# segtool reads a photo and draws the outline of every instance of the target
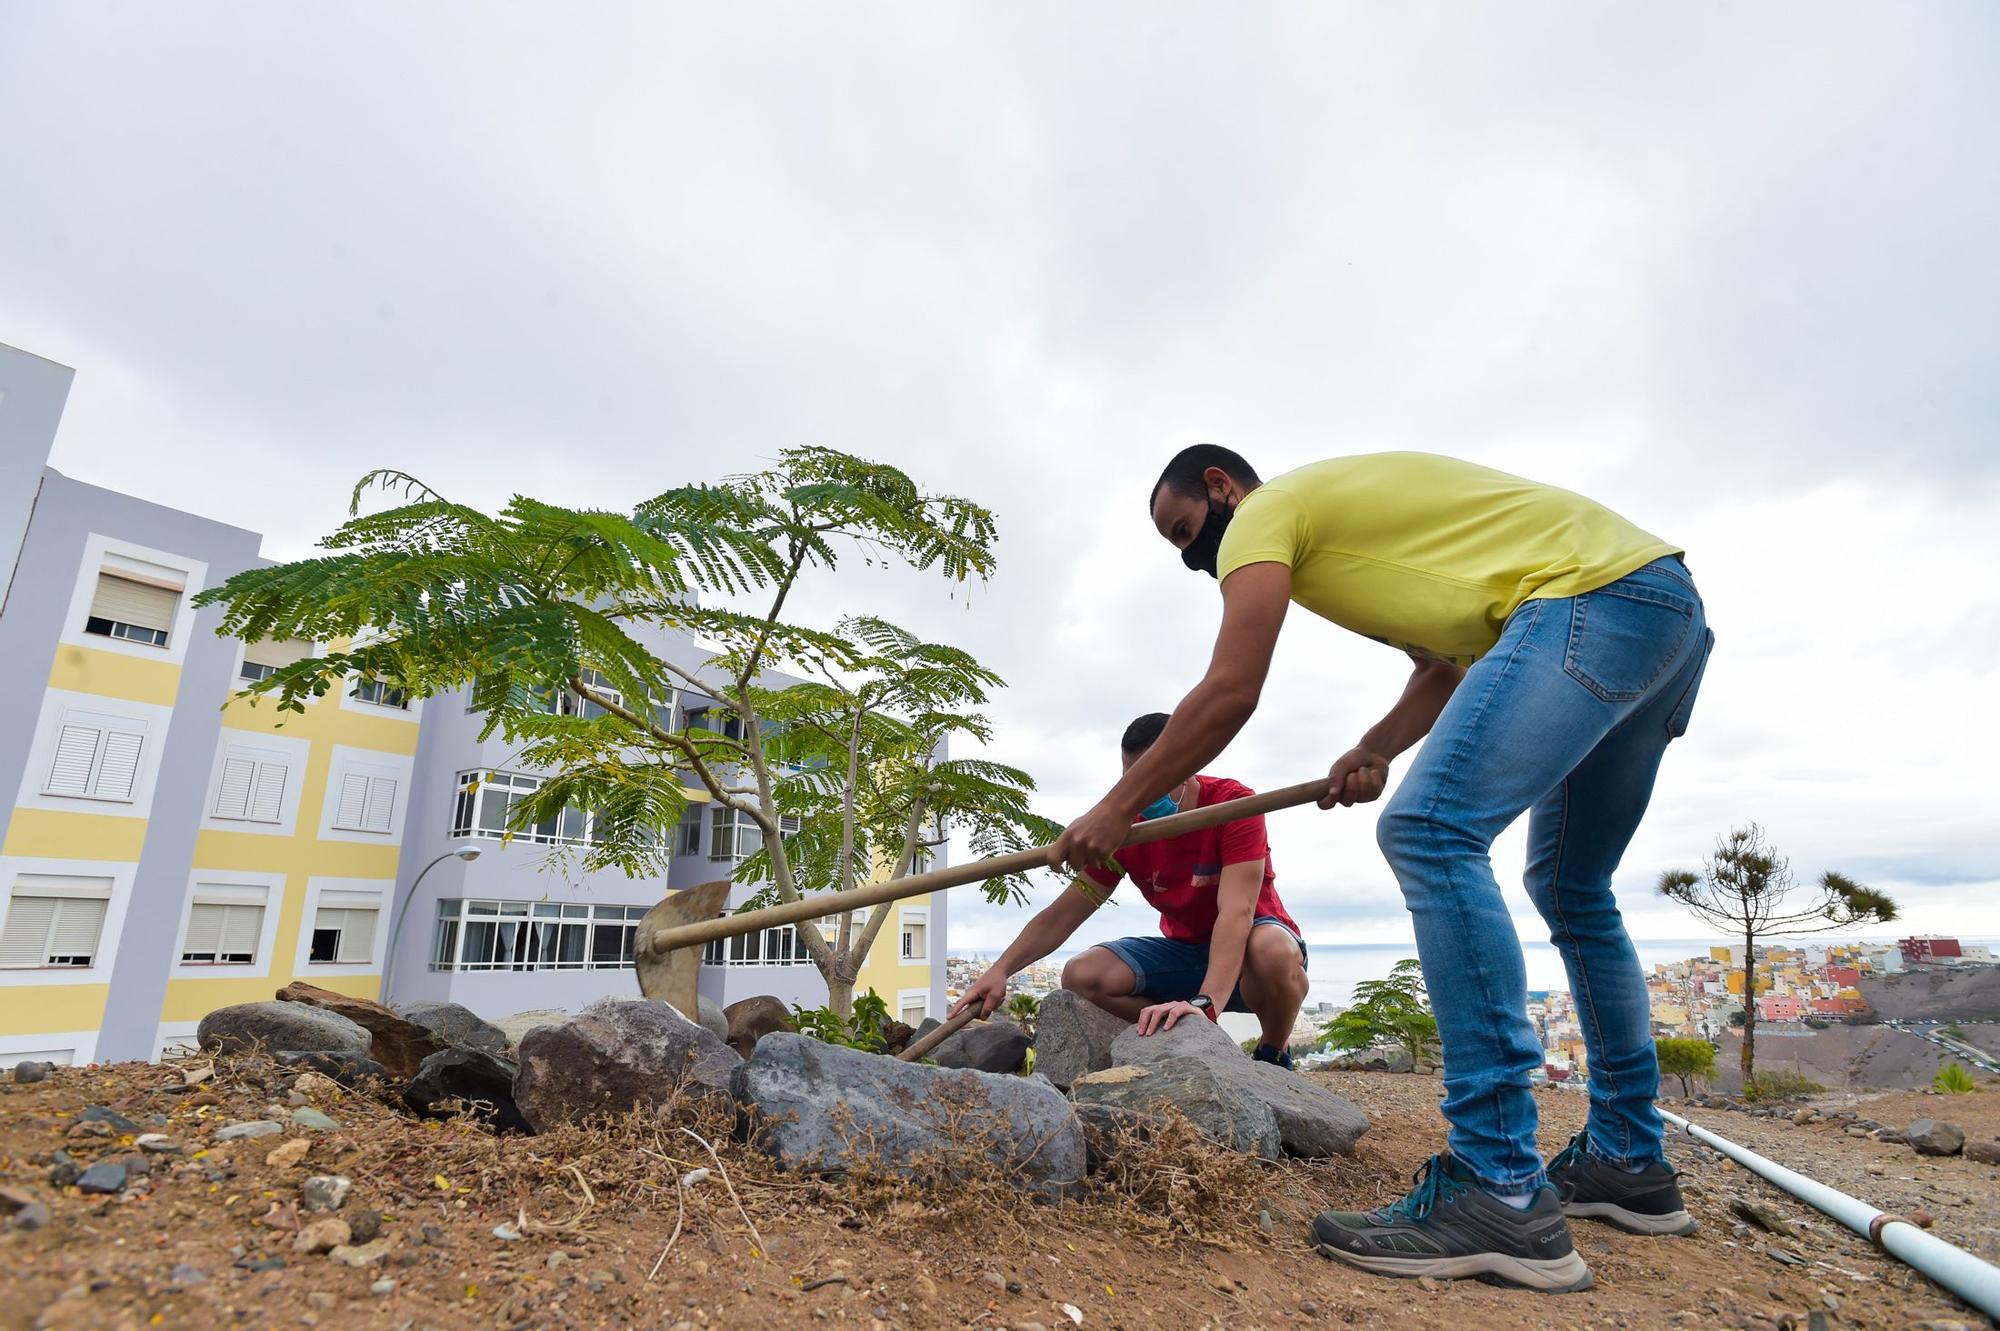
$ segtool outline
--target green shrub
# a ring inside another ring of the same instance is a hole
[[[1794,1069],[1777,1068],[1760,1072],[1745,1081],[1741,1094],[1743,1099],[1750,1102],[1788,1100],[1823,1092],[1826,1088]]]
[[[1962,1063],[1953,1062],[1940,1069],[1934,1078],[1932,1084],[1935,1089],[1948,1094],[1966,1094],[1977,1090],[1976,1084],[1971,1074]]]
[[[1702,1039],[1669,1037],[1656,1039],[1656,1055],[1661,1073],[1680,1078],[1684,1096],[1692,1094],[1691,1079],[1695,1077],[1711,1080],[1716,1076],[1715,1046]]]
[[[886,1002],[871,988],[865,994],[854,997],[852,1017],[844,1020],[828,1007],[807,1008],[795,1005],[793,1021],[799,1031],[825,1043],[880,1053],[886,1048],[881,1025],[889,1017]]]
[[[1966,1039],[1966,1033],[1958,1023],[1953,1022],[1940,1028],[1939,1034],[1952,1039],[1962,1041]]]

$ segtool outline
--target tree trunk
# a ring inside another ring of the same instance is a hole
[[[852,1016],[854,996],[854,980],[836,974],[827,977],[828,997],[828,1008],[844,1021]]]
[[[1740,1063],[1745,1090],[1754,1078],[1754,1049],[1755,1025],[1757,1018],[1755,986],[1754,933],[1745,933],[1744,991],[1744,1016],[1743,1039]]]

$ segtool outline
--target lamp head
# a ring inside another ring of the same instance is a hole
[[[454,849],[451,853],[462,861],[469,863],[478,859],[482,853],[481,847],[473,846],[465,846]]]

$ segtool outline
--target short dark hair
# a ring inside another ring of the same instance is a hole
[[[1200,498],[1207,494],[1204,473],[1210,468],[1219,468],[1246,490],[1255,489],[1261,482],[1256,472],[1242,456],[1232,450],[1214,444],[1198,444],[1180,450],[1166,466],[1149,495],[1148,510],[1150,514],[1161,490],[1167,487],[1177,494]]]
[[[1136,755],[1143,752],[1155,743],[1170,720],[1169,714],[1157,712],[1140,716],[1129,724],[1121,738],[1121,748],[1124,753]]]

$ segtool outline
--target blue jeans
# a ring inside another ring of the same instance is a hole
[[[1612,876],[1646,808],[1668,742],[1685,732],[1713,640],[1699,595],[1682,561],[1668,557],[1581,597],[1527,601],[1509,618],[1494,649],[1468,670],[1378,821],[1376,836],[1406,899],[1440,1031],[1450,1149],[1491,1191],[1529,1192],[1545,1182],[1529,1075],[1543,1063],[1542,1045],[1527,1016],[1524,956],[1488,856],[1492,841],[1524,811],[1530,814],[1526,887],[1565,963],[1589,1059],[1589,1145],[1600,1158],[1631,1166],[1663,1159],[1663,1129],[1654,1102],[1659,1080],[1645,978],[1612,892]]]
[[[1133,994],[1161,1002],[1191,999],[1199,993],[1208,971],[1210,942],[1192,943],[1159,936],[1133,936],[1097,944],[1122,960],[1135,975]],[[1261,915],[1254,918],[1252,929],[1268,925],[1284,930],[1299,943],[1302,970],[1310,966],[1307,950],[1297,934],[1275,916]],[[1240,982],[1226,1003],[1225,1010],[1240,1012],[1251,1011],[1243,1000]]]

